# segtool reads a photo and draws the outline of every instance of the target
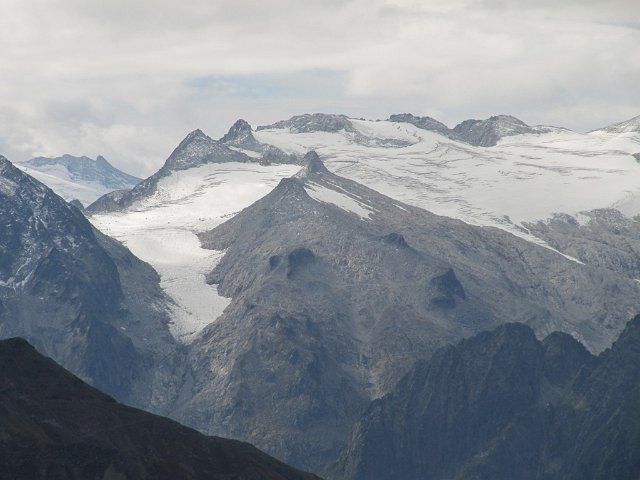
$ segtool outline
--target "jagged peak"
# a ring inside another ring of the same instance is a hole
[[[205,138],[209,138],[200,128],[194,130],[187,134],[187,135],[183,141],[193,140],[194,139],[200,137]]]
[[[232,150],[224,144],[207,136],[201,129],[196,129],[187,135],[174,150],[166,161],[162,169],[163,172],[179,169],[189,168],[207,163],[230,161],[236,161],[245,162],[251,160],[245,154]]]
[[[304,166],[294,177],[301,178],[306,178],[313,174],[328,174],[330,173],[316,152],[312,150],[307,153],[303,158]]]
[[[207,141],[216,142],[212,138],[208,136],[200,129],[195,129],[186,135],[185,137],[174,151],[174,153],[184,148],[190,144],[195,142],[202,141]]]
[[[252,134],[252,127],[248,122],[243,119],[238,119],[230,128],[228,132],[220,139],[220,142],[225,143],[231,142],[238,139],[240,137]]]
[[[293,177],[289,177],[285,178],[282,178],[279,183],[272,192],[274,195],[285,196],[290,196],[294,195],[297,196],[301,195],[304,197],[309,197],[305,189],[302,181],[297,178]]]

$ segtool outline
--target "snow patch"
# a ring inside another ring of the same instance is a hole
[[[346,211],[354,213],[363,219],[368,219],[371,214],[375,212],[371,207],[367,205],[362,201],[355,198],[343,191],[339,187],[332,185],[335,189],[324,186],[313,182],[310,182],[304,185],[307,193],[314,199],[323,203],[330,203]]]

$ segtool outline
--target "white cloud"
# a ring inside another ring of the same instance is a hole
[[[237,118],[244,117],[253,124],[265,123],[307,111],[333,111],[360,116],[381,117],[399,111],[436,115],[450,125],[466,118],[509,112],[530,123],[551,123],[585,130],[640,114],[640,4],[634,0],[582,0],[525,2],[521,0],[451,0],[447,2],[403,0],[271,0],[193,0],[187,3],[163,0],[33,0],[29,2],[4,0],[0,20],[0,145],[11,158],[22,159],[37,154],[103,154],[115,164],[138,174],[152,174],[187,131],[199,127],[217,137]]]

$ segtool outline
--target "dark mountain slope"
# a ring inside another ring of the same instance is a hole
[[[61,480],[72,479],[216,479],[277,480],[312,479],[317,477],[292,469],[245,443],[206,436],[167,419],[122,405],[78,379],[49,359],[42,356],[24,340],[16,338],[0,341],[0,478]]]
[[[75,373],[120,399],[140,405],[151,405],[177,388],[172,378],[178,371],[172,362],[181,356],[167,328],[166,299],[160,289],[158,276],[150,267],[137,259],[120,244],[96,232],[79,210],[67,203],[42,184],[20,171],[4,158],[0,157],[0,325],[0,337],[23,336]]]
[[[333,476],[340,478],[376,480],[389,478],[472,479],[631,479],[640,476],[640,315],[631,321],[612,348],[595,357],[590,356],[584,347],[565,334],[556,333],[539,342],[528,327],[516,324],[503,326],[439,351],[428,361],[419,362],[389,395],[373,403],[354,431]]]

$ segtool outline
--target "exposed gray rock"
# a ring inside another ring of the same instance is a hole
[[[81,211],[84,211],[84,206],[79,200],[75,199],[68,203]]]
[[[633,154],[634,158],[639,162],[640,162],[640,153],[637,153]]]
[[[446,135],[450,135],[450,129],[444,124],[430,117],[426,116],[419,117],[409,113],[402,114],[394,114],[390,116],[388,120],[394,122],[409,123],[421,129],[432,131]]]
[[[530,233],[544,240],[554,248],[589,265],[606,268],[633,279],[640,279],[640,222],[636,219],[631,219],[614,209],[600,209],[581,213],[577,217],[566,214],[557,214],[545,221],[524,224]]]
[[[229,132],[220,139],[220,142],[226,145],[235,147],[260,154],[263,163],[276,163],[299,164],[301,160],[295,155],[286,153],[274,146],[259,142],[254,136],[250,124],[241,118],[230,128]]]
[[[595,352],[608,346],[631,313],[640,308],[638,283],[610,271],[578,263],[498,229],[476,227],[405,205],[327,171],[311,153],[306,167],[297,177],[283,180],[271,193],[201,238],[205,247],[227,252],[207,279],[233,300],[222,316],[193,343],[190,359],[195,379],[192,398],[171,414],[208,432],[243,438],[298,466],[317,469],[335,457],[351,424],[369,400],[388,392],[418,357],[427,357],[440,346],[514,319],[529,324],[541,337],[559,329],[582,339]]]
[[[523,134],[543,133],[550,130],[540,127],[531,127],[520,120],[514,117],[507,115],[497,115],[485,120],[465,120],[452,129],[452,138],[477,146],[487,147],[496,145],[499,140],[507,136]]]
[[[282,129],[287,128],[296,133],[316,132],[321,131],[326,132],[353,131],[354,127],[348,118],[344,115],[316,113],[314,114],[305,114],[292,117],[288,120],[280,121],[270,125],[264,126],[258,126],[256,130],[271,129]]]
[[[430,117],[417,117],[411,114],[392,115],[389,119],[391,121],[409,123],[419,128],[439,133],[449,138],[476,146],[488,147],[496,145],[499,140],[508,136],[524,134],[538,134],[553,131],[556,127],[530,126],[513,116],[505,115],[497,115],[484,120],[469,119],[462,122],[452,129]]]

